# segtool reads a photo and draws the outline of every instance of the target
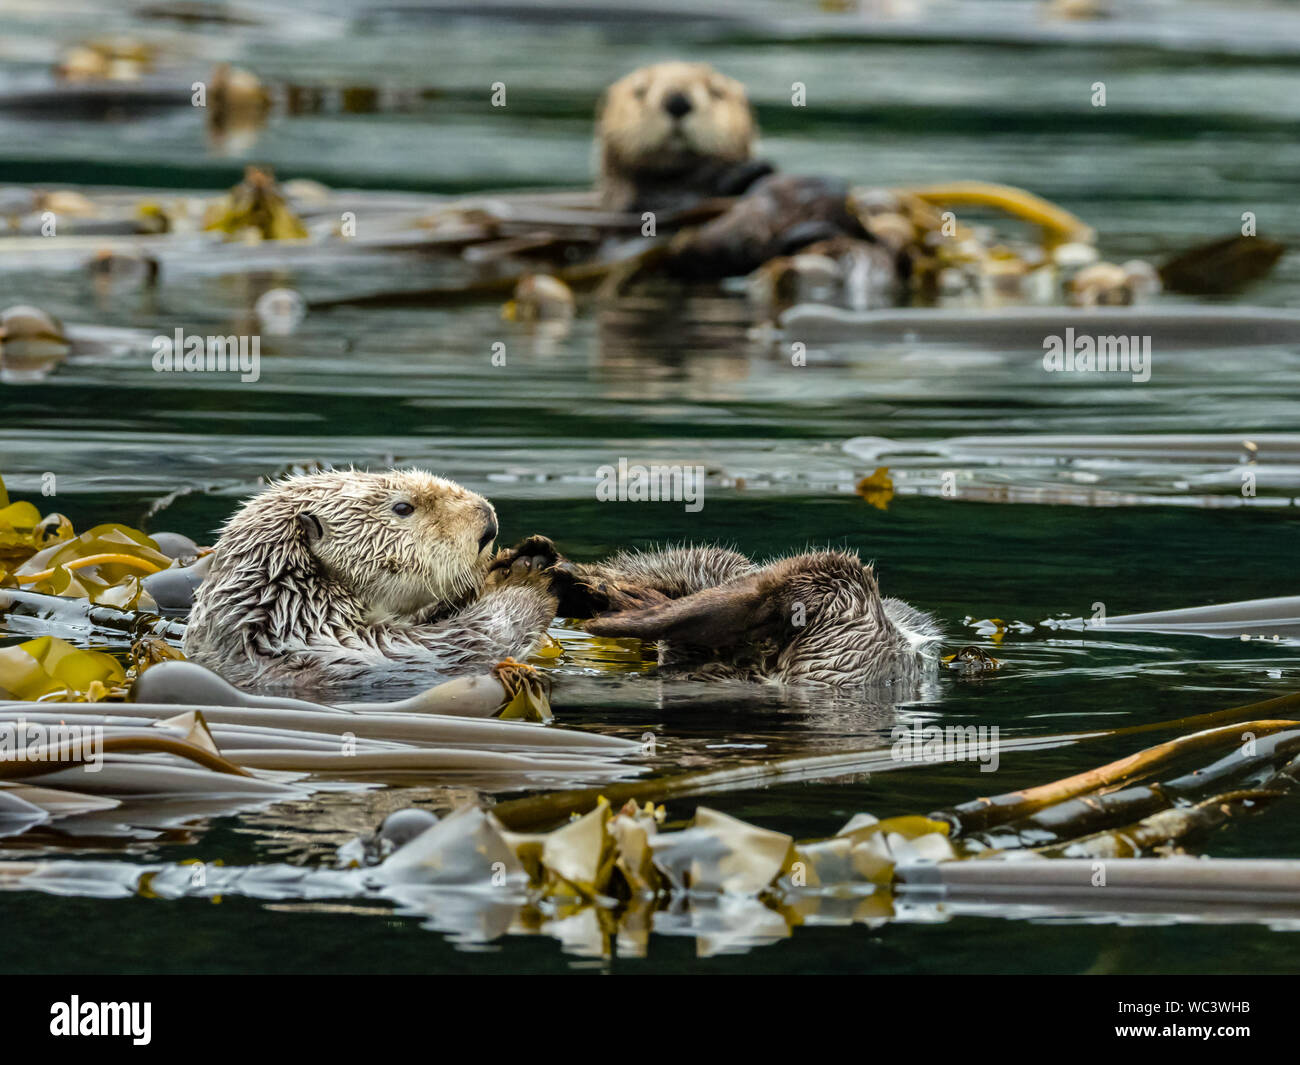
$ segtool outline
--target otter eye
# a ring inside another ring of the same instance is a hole
[[[392,505],[391,509],[393,513],[403,517],[411,515],[415,509],[413,505],[408,502],[400,501]]]
[[[634,95],[637,99],[642,100],[646,98],[648,91],[648,86],[643,85],[634,89]]]
[[[708,88],[709,93],[714,99],[721,100],[726,97],[726,92],[724,88],[716,84],[710,84]]]

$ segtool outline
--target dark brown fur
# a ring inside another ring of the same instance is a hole
[[[898,600],[881,598],[872,567],[849,551],[823,551],[785,558],[760,567],[736,552],[714,547],[688,547],[648,553],[621,553],[600,564],[576,564],[558,557],[550,570],[561,616],[587,619],[583,628],[596,635],[659,641],[661,665],[688,676],[827,685],[886,685],[915,683],[932,660],[940,632],[932,618]],[[537,554],[536,537],[528,551]]]

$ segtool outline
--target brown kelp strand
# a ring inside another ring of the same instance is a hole
[[[1265,719],[1224,726],[1183,736],[1137,752],[1097,768],[1036,787],[967,802],[949,810],[934,812],[931,816],[952,825],[956,834],[962,835],[983,830],[1028,816],[1047,806],[1096,790],[1154,774],[1182,757],[1245,742],[1251,738],[1295,728],[1296,722],[1288,720]]]
[[[167,754],[185,759],[214,772],[247,777],[253,775],[219,754],[198,745],[166,736],[142,735],[129,736],[104,736],[96,745],[100,754]],[[25,747],[8,757],[0,757],[0,780],[14,780],[47,775],[64,769],[84,767],[93,755],[79,743],[66,742],[60,744]]]
[[[1025,818],[1004,824],[986,832],[962,834],[962,848],[972,850],[1043,846],[1122,825],[1155,814],[1165,809],[1199,801],[1235,783],[1254,778],[1258,781],[1269,780],[1300,751],[1300,728],[1247,740],[1242,747],[1210,765],[1161,783],[1134,786],[1111,792],[1087,795],[1059,802]]]
[[[1136,786],[1107,794],[1089,795],[1066,800],[1048,807],[1030,816],[981,832],[962,834],[959,838],[962,852],[974,853],[1036,847],[1094,832],[1118,824],[1125,824],[1169,807],[1172,801],[1156,786]]]
[[[619,803],[632,800],[662,802],[672,798],[748,787],[767,787],[799,781],[905,769],[919,763],[895,757],[891,748],[885,747],[824,755],[802,755],[713,770],[701,770],[597,789],[573,789],[502,802],[493,808],[494,814],[511,829],[555,823],[573,814],[585,814],[593,809],[604,799]],[[1040,750],[1047,746],[1073,744],[1088,734],[1063,734],[1049,737],[1027,737],[1002,741],[1003,750],[1022,748]]]
[[[1300,728],[1255,737],[1251,735],[1245,736],[1239,748],[1210,765],[1163,783],[1160,789],[1176,801],[1189,801],[1232,784],[1252,779],[1262,780],[1271,778],[1282,767],[1287,766],[1300,750]]]
[[[1258,811],[1265,804],[1283,797],[1285,790],[1269,788],[1237,789],[1188,806],[1173,807],[1150,815],[1132,824],[1050,847],[1040,852],[1049,857],[1133,858],[1156,849],[1170,846],[1210,832],[1232,818]]]
[[[1257,702],[1166,721],[1156,721],[1141,725],[1130,726],[1106,732],[1107,736],[1129,736],[1154,731],[1175,731],[1185,734],[1239,721],[1268,718],[1276,719],[1292,713],[1300,715],[1300,692]]]

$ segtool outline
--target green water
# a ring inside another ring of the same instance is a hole
[[[314,312],[292,338],[265,338],[260,382],[159,377],[143,348],[67,365],[40,384],[0,386],[0,469],[11,494],[68,514],[79,529],[114,519],[210,540],[233,504],[264,476],[296,463],[419,464],[493,498],[505,542],[539,531],[577,559],[665,541],[724,541],[755,557],[841,544],[876,560],[883,589],[939,616],[953,647],[976,641],[1005,662],[1000,673],[974,683],[945,674],[904,706],[670,682],[572,654],[555,667],[554,707],[561,724],[659,738],[658,773],[785,754],[881,747],[898,721],[998,725],[1004,738],[1167,721],[1297,690],[1292,644],[1137,634],[1080,637],[1040,627],[1045,618],[1138,612],[1295,593],[1295,507],[1178,505],[1237,499],[1234,467],[1169,458],[1159,472],[1163,503],[1094,507],[994,503],[909,492],[944,463],[899,458],[899,495],[881,512],[852,493],[869,466],[842,449],[851,436],[929,443],[977,434],[1300,433],[1299,350],[1280,346],[1158,353],[1150,383],[1047,379],[1024,354],[961,345],[849,342],[818,347],[804,368],[749,330],[737,300],[713,298],[583,308],[568,335],[547,338],[502,321],[497,307]],[[666,20],[647,33],[594,22],[458,20],[394,13],[348,24],[343,4],[264,31],[186,30],[196,55],[229,54],[267,79],[431,90],[418,105],[376,115],[277,116],[245,156],[214,156],[194,115],[180,111],[103,121],[0,112],[0,181],[216,189],[236,178],[246,158],[340,186],[445,192],[586,182],[591,111],[601,85],[638,64],[671,55],[707,59],[750,85],[765,131],[764,152],[784,166],[884,184],[961,177],[1014,182],[1055,200],[1097,226],[1106,255],[1152,255],[1234,231],[1246,209],[1275,240],[1295,241],[1297,67],[1287,60],[1136,49],[849,42]],[[1167,925],[971,916],[794,929],[789,938],[703,959],[689,936],[652,936],[647,959],[583,959],[552,937],[507,935],[476,946],[375,903],[115,900],[0,892],[3,971],[546,972],[597,966],[619,971],[940,972],[1295,972],[1291,935],[1259,925]],[[100,303],[77,272],[6,261],[0,241],[0,305],[33,301],[70,322],[201,333],[227,331],[264,288],[287,284],[313,299],[437,281],[439,267],[417,256],[384,255],[243,273],[198,255],[169,266],[155,298],[129,294]],[[855,812],[917,813],[1063,776],[1132,751],[1136,740],[1103,739],[1049,750],[1006,752],[995,775],[967,762],[703,797],[708,805],[802,839],[832,833]],[[374,823],[366,796],[332,795],[149,835],[69,839],[50,833],[0,840],[0,858],[86,855],[132,861],[327,862],[335,846]],[[595,469],[620,460],[705,466],[705,505],[595,503]],[[1219,856],[1300,857],[1293,805],[1284,803],[1195,843],[1194,852]],[[1128,490],[1150,472],[1106,465],[1064,471],[1046,454],[1044,467],[981,466],[976,483],[1029,489],[1065,475]],[[1241,302],[1297,306],[1300,271],[1291,255]],[[76,23],[38,12],[10,28],[44,42],[79,39]],[[42,75],[44,59],[0,52],[0,93]],[[1274,503],[1300,494],[1295,469],[1278,463],[1259,488]],[[1035,627],[993,643],[972,624],[991,617]],[[492,80],[508,83],[511,105],[496,113],[484,103]],[[799,113],[785,102],[792,80],[809,84],[811,105]],[[446,803],[438,781],[419,781],[411,801]],[[1104,114],[1087,102],[1096,80],[1109,88]],[[756,8],[773,17],[809,14],[800,4]],[[57,475],[56,499],[39,499],[43,473]],[[107,14],[106,26],[141,30],[124,15]],[[496,341],[509,352],[504,369],[490,359]],[[399,679],[382,696],[407,694]]]

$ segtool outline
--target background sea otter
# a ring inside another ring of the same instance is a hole
[[[834,178],[775,174],[771,163],[753,158],[757,137],[756,121],[744,85],[701,63],[665,62],[638,69],[610,86],[597,113],[596,148],[600,164],[599,188],[602,206],[609,210],[674,214],[718,197],[741,197],[733,207],[674,245],[663,267],[670,273],[689,279],[716,278],[748,273],[769,260],[817,242],[839,237],[855,239],[871,251],[879,251],[877,270],[894,274],[893,256],[869,243],[870,237],[848,207],[848,183]]]
[[[737,194],[771,168],[763,164],[750,164],[757,134],[754,117],[743,85],[702,63],[666,62],[638,69],[610,86],[598,110],[596,140],[599,158],[601,203],[606,209],[637,212],[674,210],[691,205],[702,197]]]
[[[334,471],[285,479],[247,502],[226,524],[217,543],[208,576],[199,589],[183,643],[186,656],[238,685],[288,683],[321,688],[354,678],[385,662],[410,661],[443,675],[483,670],[505,658],[526,656],[555,615],[556,599],[529,557],[510,552],[493,568],[492,545],[497,533],[496,515],[488,500],[452,482],[414,469],[381,473]]]

